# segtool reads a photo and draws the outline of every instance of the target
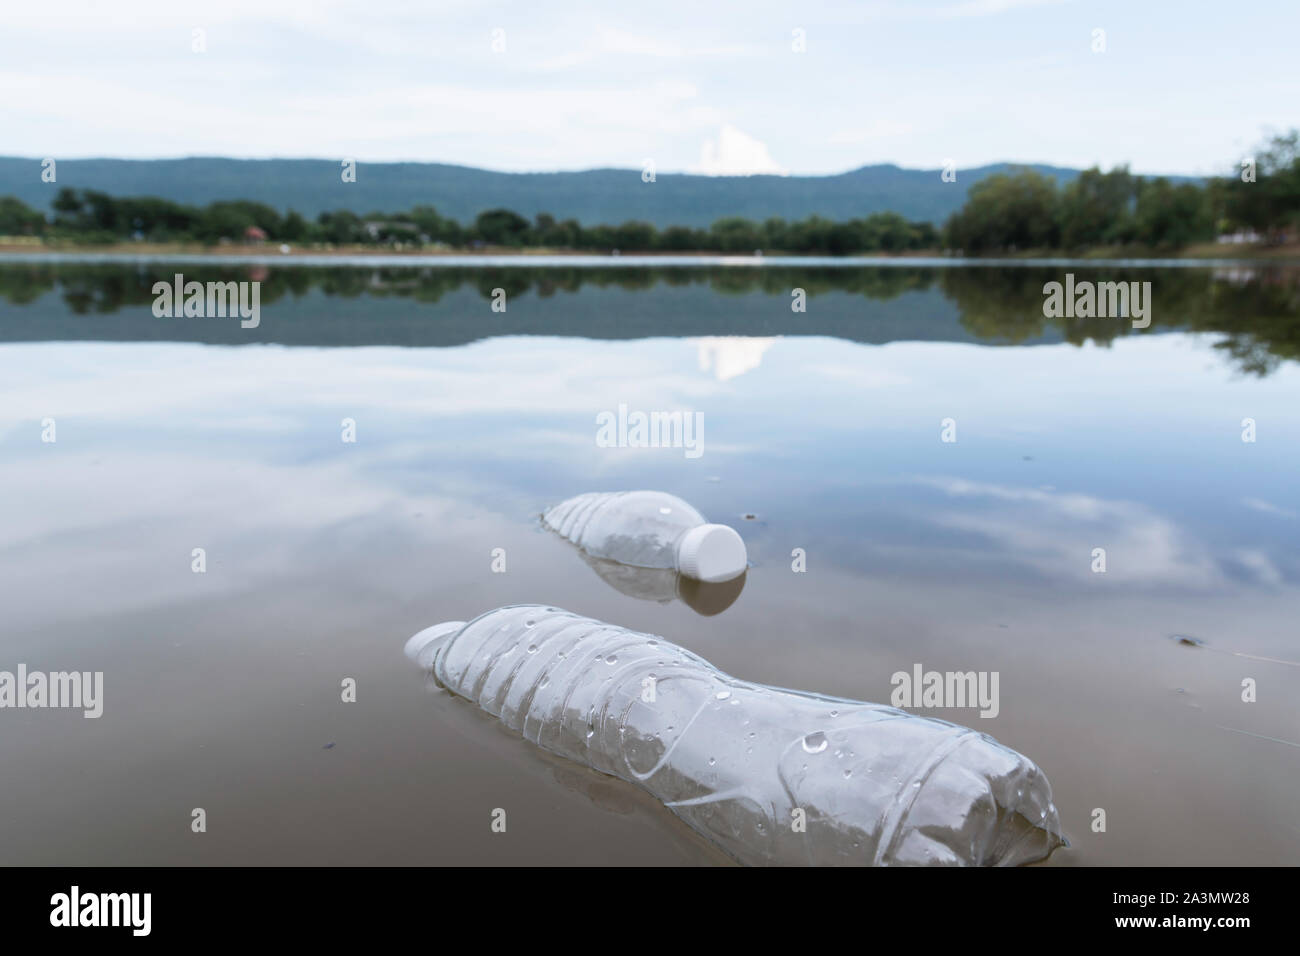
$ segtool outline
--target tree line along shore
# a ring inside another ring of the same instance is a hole
[[[837,222],[817,215],[793,222],[776,216],[760,222],[740,217],[721,218],[707,228],[663,227],[635,220],[615,225],[587,225],[541,212],[531,220],[509,209],[490,209],[466,224],[439,214],[433,205],[419,205],[405,212],[358,214],[345,210],[323,212],[313,220],[257,202],[227,199],[196,207],[153,196],[116,197],[96,190],[59,189],[48,214],[11,197],[0,197],[0,236],[45,246],[103,246],[124,243],[224,245],[268,242],[310,249],[353,247],[399,250],[539,250],[596,253],[778,253],[835,256],[929,252],[974,255],[1002,255],[1036,251],[1085,252],[1096,249],[1175,252],[1223,237],[1268,247],[1293,242],[1300,226],[1300,130],[1272,137],[1235,175],[1175,184],[1164,178],[1137,176],[1122,166],[1105,172],[1094,166],[1065,184],[1030,169],[990,176],[971,186],[965,204],[940,226],[885,211]]]

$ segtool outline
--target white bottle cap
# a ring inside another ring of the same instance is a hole
[[[706,582],[714,583],[730,580],[745,572],[747,565],[747,554],[743,540],[735,530],[728,526],[719,524],[703,524],[688,531],[680,540],[677,552],[677,566],[680,573],[687,577]]]
[[[443,641],[460,631],[466,624],[462,621],[451,621],[434,625],[417,633],[406,642],[404,650],[407,657],[427,670],[432,667],[434,654]]]

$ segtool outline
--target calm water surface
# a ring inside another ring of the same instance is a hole
[[[886,702],[895,670],[998,670],[1001,712],[920,711],[981,729],[1035,760],[1049,776],[1071,845],[1047,864],[1293,864],[1300,861],[1300,364],[1300,276],[1282,267],[1174,268],[1087,264],[996,267],[644,267],[136,263],[0,263],[0,669],[104,671],[104,717],[87,721],[79,711],[0,710],[0,862],[72,864],[565,863],[706,864],[721,857],[636,788],[552,758],[426,682],[401,651],[417,629],[510,603],[543,602],[667,637],[746,680]],[[578,492],[633,488],[668,490],[744,535],[752,563],[742,594],[718,615],[612,588],[568,544],[538,528],[540,510]],[[1081,278],[1152,281],[1153,325],[1139,332],[1120,319],[1045,321],[1041,286],[1068,271]],[[244,331],[236,319],[155,319],[150,286],[179,270],[188,278],[262,281],[261,326]],[[704,451],[597,447],[595,416],[619,408],[701,412]],[[194,807],[207,810],[208,833],[189,831]],[[507,833],[489,831],[494,808],[508,811]],[[807,312],[790,311],[792,288],[808,291]],[[192,549],[206,549],[207,573],[191,573]],[[1107,573],[1093,573],[1093,549],[1106,548]],[[794,548],[806,550],[807,573],[791,572]],[[340,700],[343,679],[356,680],[356,703]],[[507,312],[490,309],[495,288],[507,290]],[[43,419],[56,420],[57,442],[42,442]],[[952,418],[958,441],[941,442],[941,421]],[[1106,810],[1106,833],[1091,831],[1094,808]],[[341,441],[342,420],[355,421],[356,443]],[[495,548],[506,552],[506,573],[492,573]]]

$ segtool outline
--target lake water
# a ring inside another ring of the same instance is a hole
[[[512,603],[542,602],[667,637],[742,679],[888,703],[894,671],[998,671],[998,716],[954,708],[916,711],[978,728],[1033,759],[1048,775],[1070,844],[1046,864],[1294,864],[1300,860],[1300,272],[1275,265],[833,263],[509,264],[161,262],[0,261],[0,669],[103,671],[103,717],[67,710],[0,710],[0,862],[34,864],[705,864],[722,857],[638,789],[550,757],[427,682],[402,654],[403,641],[422,627]],[[565,542],[539,528],[539,511],[578,492],[634,488],[670,491],[743,534],[752,564],[742,594],[720,614],[634,596],[611,587]],[[1069,272],[1084,280],[1151,281],[1152,325],[1141,331],[1122,318],[1045,320],[1042,287]],[[261,281],[261,324],[245,330],[236,318],[155,318],[152,285],[180,271],[190,280]],[[595,418],[620,407],[701,415],[700,450],[600,446]],[[190,832],[193,808],[206,810],[207,833]],[[507,833],[490,830],[495,808],[507,810]],[[794,288],[806,290],[806,312],[791,311]],[[805,550],[806,572],[792,571],[792,551]]]

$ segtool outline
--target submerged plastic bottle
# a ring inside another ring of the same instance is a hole
[[[543,513],[543,523],[595,557],[638,567],[673,569],[690,578],[710,582],[728,581],[746,572],[747,552],[738,532],[726,525],[708,523],[698,511],[678,497],[655,490],[583,494],[567,500]]]
[[[471,700],[532,742],[550,751],[645,788],[690,826],[740,862],[755,864],[932,864],[1011,865],[1042,860],[1063,842],[1049,782],[1033,762],[976,731],[888,707],[747,683],[720,672],[702,658],[663,640],[551,607],[520,604],[491,611],[469,622],[447,622],[421,631],[406,643],[406,653],[453,693]]]

